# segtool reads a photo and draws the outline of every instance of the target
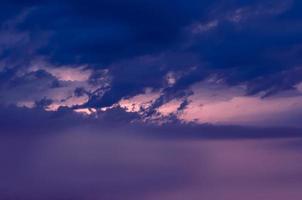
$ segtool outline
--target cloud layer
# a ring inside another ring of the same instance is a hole
[[[198,110],[198,114],[191,117],[205,122],[222,121],[229,121],[228,118],[216,118],[210,121],[198,117],[203,111],[194,106],[200,102],[187,99],[196,92],[191,88],[197,84],[213,78],[224,85],[225,90],[219,90],[219,96],[228,96],[233,94],[225,94],[233,88],[244,86],[239,97],[235,95],[229,98],[256,99],[249,102],[261,112],[267,112],[261,105],[280,101],[280,93],[289,92],[298,99],[301,94],[299,87],[301,81],[301,60],[299,54],[301,47],[301,16],[298,11],[301,6],[299,2],[294,0],[286,1],[273,0],[266,2],[259,1],[247,2],[238,1],[226,2],[222,0],[210,1],[190,1],[185,3],[181,1],[107,1],[97,2],[67,1],[32,1],[28,2],[10,1],[1,3],[0,60],[1,105],[15,104],[20,106],[33,107],[42,100],[48,100],[48,110],[56,110],[61,106],[73,107],[77,109],[99,108],[110,107],[135,96],[143,94],[147,90],[160,94],[152,100],[153,104],[144,114],[145,116],[154,115],[158,109],[167,110],[164,105],[179,101],[189,105],[186,109],[190,114]],[[220,110],[230,109],[227,103],[226,107],[216,108]],[[268,97],[273,101],[261,100]],[[195,111],[188,111],[193,106]],[[212,86],[204,89],[209,90]]]

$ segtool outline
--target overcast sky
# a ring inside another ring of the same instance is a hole
[[[284,199],[301,200],[302,194],[299,190],[302,185],[301,179],[302,93],[302,2],[298,0],[102,0],[95,1],[83,0],[0,0],[0,162],[4,167],[0,167],[0,199],[35,200],[59,200],[138,199],[189,200]]]

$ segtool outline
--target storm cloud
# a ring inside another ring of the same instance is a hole
[[[154,200],[247,199],[284,199],[301,200],[301,175],[302,59],[302,25],[301,2],[294,0],[243,1],[239,0],[187,0],[108,0],[96,1],[68,0],[36,1],[2,0],[0,6],[0,199],[33,200],[60,200],[135,199]]]

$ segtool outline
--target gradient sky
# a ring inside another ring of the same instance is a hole
[[[197,200],[282,199],[301,200],[302,168],[302,27],[302,2],[298,0],[103,0],[96,1],[81,0],[0,0],[0,200],[16,199],[21,200],[100,200],[138,199],[149,200]]]

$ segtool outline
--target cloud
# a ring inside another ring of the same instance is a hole
[[[301,97],[295,89],[290,91],[281,93],[264,98],[260,95],[255,95],[251,96],[244,94],[246,93],[244,85],[234,87],[230,87],[222,83],[212,82],[211,80],[212,79],[195,84],[191,89],[193,94],[185,99],[173,100],[162,105],[158,111],[164,115],[171,113],[177,115],[179,119],[189,122],[194,121],[201,123],[222,124],[250,125],[257,126],[300,126],[299,117],[302,113]],[[178,113],[178,108],[181,103],[187,101],[186,106],[181,113]]]
[[[285,92],[279,92],[278,95],[273,95],[263,98],[263,95],[246,95],[247,86],[243,85],[230,87],[221,79],[214,77],[195,84],[187,90],[192,91],[186,95],[184,94],[178,96],[166,97],[164,91],[156,92],[142,93],[131,98],[120,101],[118,105],[125,108],[127,112],[135,112],[142,116],[142,120],[153,121],[157,123],[166,123],[167,121],[176,119],[187,123],[192,122],[199,123],[244,125],[257,126],[296,126],[300,127],[300,123],[299,119],[302,113],[301,96],[299,90],[299,85],[292,89]]]
[[[15,1],[4,3],[1,15],[0,46],[1,68],[0,77],[2,98],[0,104],[13,104],[21,106],[33,107],[35,103],[45,99],[52,100],[47,110],[55,110],[62,106],[78,109],[101,109],[114,106],[122,101],[135,98],[149,89],[156,93],[160,93],[160,97],[153,96],[152,106],[144,110],[146,116],[158,115],[157,110],[172,102],[178,102],[174,105],[187,101],[192,94],[191,88],[195,84],[215,76],[224,81],[225,87],[234,88],[245,85],[244,94],[234,95],[232,99],[246,95],[255,100],[267,104],[268,100],[257,99],[259,95],[264,98],[293,91],[301,81],[301,61],[300,57],[301,43],[300,33],[302,29],[299,22],[301,18],[296,9],[302,6],[296,1],[285,1],[274,0],[266,2],[261,1],[245,2],[235,0],[230,3],[223,1],[198,1],[192,0],[187,3],[180,1],[135,1],[73,2],[67,1],[54,1],[20,3]],[[29,76],[39,70],[52,78],[38,77],[28,80]],[[12,88],[8,87],[13,81],[16,85]],[[290,94],[299,97],[298,93]],[[199,101],[191,103],[195,106]]]
[[[87,81],[90,77],[92,73],[92,71],[90,70],[85,70],[85,66],[81,67],[75,66],[76,67],[67,66],[63,66],[58,68],[50,67],[45,67],[47,68],[40,67],[42,68],[37,67],[37,69],[42,69],[46,71],[51,74],[59,80],[62,81]],[[32,67],[35,68],[35,67],[36,66]],[[36,70],[34,69],[33,69],[31,70]]]

